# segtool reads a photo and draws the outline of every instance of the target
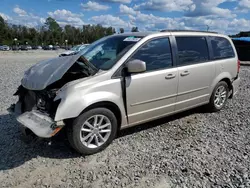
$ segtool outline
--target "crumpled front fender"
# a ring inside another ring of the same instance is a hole
[[[88,94],[80,95],[80,93],[72,93],[69,95],[65,97],[61,98],[61,101],[57,109],[54,121],[58,121],[71,118],[75,118],[75,117],[79,116],[82,111],[91,105],[100,102],[111,102],[117,105],[123,113],[123,110],[121,102],[120,104],[121,98],[122,97],[114,94],[114,93],[103,91],[99,91],[101,92],[95,92]]]

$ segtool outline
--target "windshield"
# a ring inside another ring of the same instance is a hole
[[[134,45],[143,37],[125,36],[113,36],[111,37],[105,37],[93,43],[83,50],[81,53],[86,59],[98,69],[104,70],[108,70],[113,67],[120,58]]]

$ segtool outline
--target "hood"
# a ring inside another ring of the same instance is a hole
[[[64,90],[66,88],[74,86],[72,87],[75,87],[77,85],[79,86],[76,87],[85,87],[86,85],[90,85],[94,83],[99,82],[105,79],[102,79],[104,78],[99,76],[106,74],[105,73],[108,71],[99,70],[95,75],[79,79],[71,81],[65,84],[60,90]],[[81,83],[80,85],[78,85],[78,84]]]
[[[68,50],[70,51],[66,51],[61,54],[69,55],[75,52],[76,51]]]
[[[21,81],[22,86],[30,90],[42,90],[46,88],[49,85],[61,79],[63,76],[68,70],[76,61],[80,56],[80,54],[76,54],[76,55],[60,57],[55,58],[44,61],[42,61],[36,64],[31,67],[24,73],[24,77]]]

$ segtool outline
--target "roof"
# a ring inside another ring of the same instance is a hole
[[[214,34],[219,34],[216,32],[209,31],[205,31],[189,30],[163,30],[159,31],[156,31],[152,32],[154,31],[149,32],[151,31],[145,32],[127,32],[119,34],[115,34],[115,35],[124,36],[128,36],[143,37],[153,34],[160,33],[168,32],[171,33],[177,33],[181,32],[194,33],[201,33],[205,34],[203,33]]]
[[[240,37],[238,38],[232,38],[232,40],[244,41],[249,42],[250,42],[250,37]]]
[[[208,31],[204,31],[192,30],[161,30],[161,32],[191,32],[204,33],[213,33],[217,34],[217,32]]]
[[[158,33],[156,32],[124,32],[126,33],[116,34],[114,35],[125,36],[131,36],[140,37],[144,37],[154,33]]]

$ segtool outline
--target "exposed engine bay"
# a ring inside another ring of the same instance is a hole
[[[70,57],[63,57],[52,59],[45,61],[36,64],[26,71],[20,85],[14,95],[19,97],[18,102],[10,107],[8,111],[14,111],[17,116],[17,121],[24,125],[22,128],[23,130],[22,132],[26,135],[33,132],[37,136],[43,138],[50,138],[62,129],[65,124],[64,121],[54,121],[57,110],[60,103],[62,99],[55,99],[59,90],[66,84],[72,81],[91,76],[96,74],[98,70],[92,65],[82,56],[75,55]]]
[[[55,115],[56,110],[60,102],[60,100],[54,101],[55,96],[56,98],[57,91],[61,88],[67,83],[72,81],[75,80],[87,77],[93,74],[89,69],[84,63],[80,57],[68,70],[63,76],[62,78],[51,84],[44,89],[42,90],[31,90],[27,89],[21,85],[19,87],[17,91],[14,95],[18,95],[19,97],[19,102],[21,102],[21,111],[22,113],[33,110],[38,110],[49,115],[52,119]]]

